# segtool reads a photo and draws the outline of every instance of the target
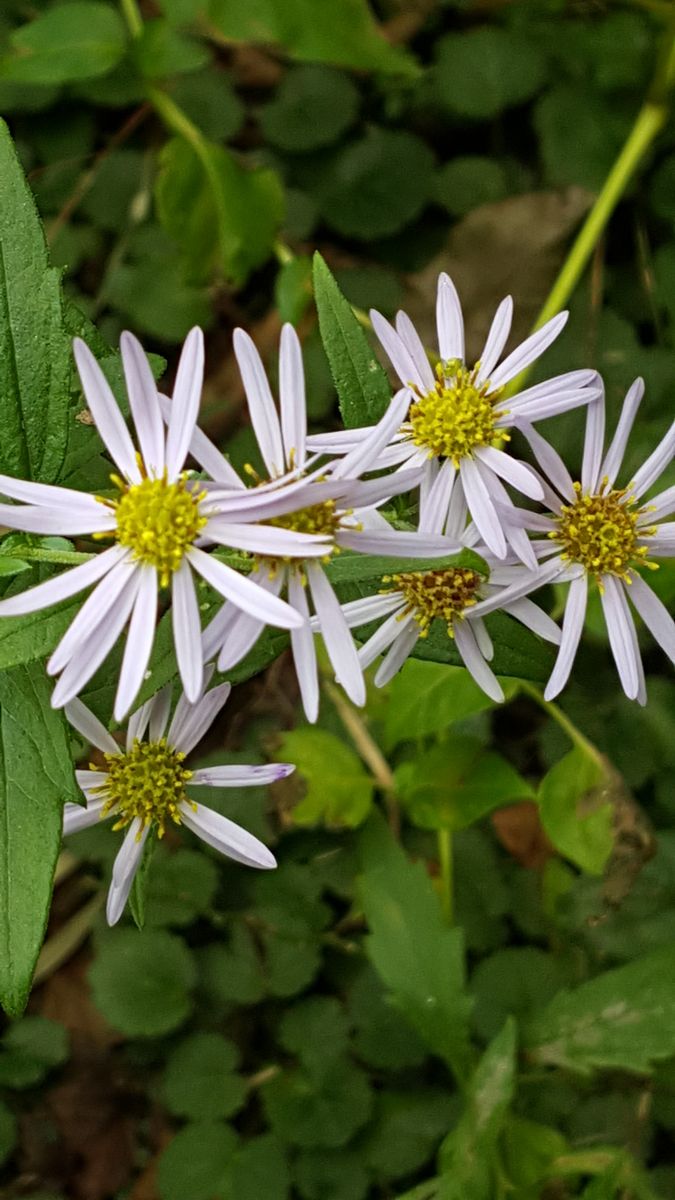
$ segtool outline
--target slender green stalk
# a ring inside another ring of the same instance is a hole
[[[93,558],[94,554],[81,552],[53,550],[36,547],[18,547],[9,557],[21,560],[66,565],[77,565],[88,561]]]
[[[602,770],[606,772],[606,762],[600,751],[576,726],[558,705],[545,699],[541,691],[533,684],[527,681],[521,680],[520,685],[521,690],[531,697],[543,710],[547,715],[553,719],[566,734],[575,746],[582,750],[589,758],[596,762]]]
[[[454,904],[453,859],[452,834],[450,828],[439,829],[437,836],[440,868],[441,874],[441,896],[443,913],[448,925],[453,923]]]
[[[141,36],[143,29],[143,20],[138,5],[137,0],[121,0],[121,10],[132,38],[136,39]]]

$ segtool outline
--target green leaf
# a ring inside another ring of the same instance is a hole
[[[361,1149],[364,1161],[379,1180],[394,1180],[420,1170],[433,1154],[439,1142],[457,1115],[456,1098],[438,1088],[420,1088],[399,1091],[389,1090],[379,1093],[374,1119],[362,1138]]]
[[[487,1041],[496,1035],[510,1014],[521,1022],[549,1002],[566,981],[566,973],[557,959],[535,946],[509,946],[498,950],[477,964],[470,981],[470,989],[476,999],[472,1015],[473,1025],[479,1036]]]
[[[0,1101],[0,1165],[4,1164],[12,1152],[16,1143],[16,1136],[17,1132],[16,1123],[16,1118],[10,1109],[6,1106],[4,1102]]]
[[[236,1134],[229,1126],[219,1122],[204,1122],[187,1125],[176,1134],[159,1158],[157,1177],[157,1188],[161,1200],[185,1200],[189,1196],[191,1200],[211,1200],[221,1195],[237,1144]]]
[[[40,1082],[51,1069],[64,1063],[68,1057],[68,1037],[65,1029],[55,1022],[39,1016],[28,1016],[9,1026],[0,1043],[0,1086],[17,1089],[31,1087]]]
[[[95,1003],[112,1026],[131,1037],[157,1037],[172,1031],[184,1022],[191,1009],[191,989],[194,983],[195,971],[192,958],[183,941],[164,931],[152,930],[141,933],[130,929],[119,929],[108,933],[101,941],[97,956],[89,973]]]
[[[435,195],[438,202],[454,216],[463,216],[483,204],[493,203],[502,199],[508,194],[508,181],[506,173],[501,164],[493,159],[476,156],[460,156],[445,164],[440,170],[436,178]]]
[[[195,1120],[208,1120],[228,1117],[243,1107],[247,1095],[246,1081],[234,1071],[239,1059],[239,1051],[235,1044],[217,1033],[198,1032],[185,1039],[169,1057],[164,1078],[162,1092],[164,1102],[173,1114]]]
[[[250,1006],[262,999],[265,989],[261,960],[252,934],[245,924],[239,923],[234,926],[229,945],[209,944],[199,955],[200,986],[209,996],[219,1003],[227,1005],[233,1004]]]
[[[34,20],[14,31],[10,38],[13,54],[6,57],[0,65],[0,75],[3,79],[32,84],[58,84],[94,78],[106,74],[121,60],[126,48],[126,38],[123,22],[113,7],[95,0],[77,0],[77,2],[63,3],[37,16]]]
[[[224,1200],[267,1200],[287,1200],[290,1190],[291,1180],[283,1147],[274,1135],[267,1134],[251,1139],[237,1149],[234,1154],[222,1185],[221,1193]]]
[[[181,927],[189,925],[200,916],[208,913],[212,905],[218,885],[218,870],[215,864],[202,853],[181,847],[173,853],[155,853],[146,888],[145,917],[149,926],[173,925]]]
[[[183,138],[173,138],[162,148],[155,194],[159,219],[164,228],[179,245],[187,278],[192,282],[205,283],[215,274],[221,274],[231,283],[241,286],[254,268],[262,264],[269,258],[283,212],[283,194],[278,176],[270,169],[244,169],[226,148],[201,139],[199,152]]]
[[[307,783],[306,795],[293,810],[293,819],[296,824],[309,826],[323,823],[330,828],[352,828],[361,824],[368,816],[374,799],[374,783],[356,753],[340,739],[328,731],[311,727],[305,727],[283,733],[278,753],[280,761],[294,763]]]
[[[64,801],[80,802],[82,796],[74,778],[67,727],[62,713],[50,708],[51,686],[41,665],[33,664],[0,673],[0,752],[2,771],[0,779],[0,1002],[9,1015],[18,1016],[25,1007],[48,916],[54,870],[61,842],[62,808]]]
[[[270,1124],[279,1137],[296,1145],[307,1147],[319,1146],[338,1147],[343,1145],[368,1121],[372,1107],[372,1093],[365,1074],[347,1061],[336,1060],[318,1077],[297,1069],[282,1072],[264,1084],[262,1091],[264,1107]]]
[[[370,345],[349,304],[342,295],[335,280],[319,252],[314,254],[314,288],[322,339],[338,394],[341,412],[345,425],[349,428],[375,424],[385,412],[391,400],[392,391],[385,373],[379,364]]]
[[[390,130],[373,126],[360,138],[337,152],[313,181],[312,190],[319,204],[320,211],[329,226],[341,235],[366,241],[395,234],[418,217],[432,195],[434,186],[434,157],[426,143],[416,136],[404,130]]]
[[[428,1054],[424,1044],[397,1008],[386,1000],[382,983],[375,971],[367,964],[357,979],[348,997],[348,1010],[355,1027],[353,1041],[355,1053],[373,1068],[396,1070],[410,1066],[418,1067]]]
[[[387,748],[392,748],[405,741],[419,739],[446,729],[454,722],[494,706],[494,702],[484,693],[465,669],[416,659],[409,659],[390,685],[384,718],[385,740]]]
[[[627,965],[607,972],[573,990],[562,990],[526,1029],[525,1043],[530,1059],[538,1063],[561,1066],[586,1075],[598,1067],[648,1073],[652,1064],[675,1055],[675,949],[669,945]]]
[[[440,1151],[441,1180],[438,1195],[439,1200],[492,1200],[495,1194],[493,1176],[498,1140],[514,1092],[516,1061],[516,1028],[512,1019],[508,1019],[502,1030],[487,1048],[469,1083],[465,1101],[466,1107],[458,1123],[445,1140]]]
[[[312,62],[326,62],[359,69],[409,75],[417,74],[416,64],[407,52],[390,44],[379,31],[366,0],[312,0],[289,0],[281,6],[276,0],[209,0],[208,7],[209,16],[227,38],[245,42],[281,44],[295,58]]]
[[[412,822],[422,828],[434,830],[443,829],[457,830],[472,824],[495,809],[516,801],[531,798],[532,789],[513,767],[497,753],[485,752],[482,742],[473,737],[453,735],[450,739],[424,752],[423,758],[401,763],[395,771],[397,793]]]
[[[507,1120],[503,1138],[504,1167],[511,1182],[521,1188],[536,1188],[547,1180],[551,1173],[555,1174],[554,1161],[568,1151],[569,1147],[566,1138],[557,1130],[541,1123],[518,1116],[511,1115]]]
[[[278,309],[280,320],[297,325],[304,315],[312,299],[312,261],[306,256],[298,256],[285,263],[280,269],[275,282],[275,302]]]
[[[0,440],[0,472],[18,477],[53,482],[57,479],[65,456],[69,423],[71,359],[69,339],[65,331],[58,271],[49,267],[45,239],[33,199],[27,185],[6,125],[0,121],[0,170],[3,198],[0,208],[0,395],[2,399],[3,436]]]
[[[485,26],[460,33],[450,33],[441,39],[437,47],[435,80],[438,97],[450,111],[478,119],[492,118],[508,107],[528,101],[540,88],[546,76],[545,62],[534,42],[503,29]]]
[[[597,191],[602,185],[629,130],[633,115],[632,108],[628,111],[620,104],[602,96],[587,84],[563,82],[549,90],[537,103],[534,113],[534,125],[540,141],[541,153],[548,181],[556,185],[576,184]]]
[[[432,1051],[444,1059],[459,1076],[465,1069],[469,1058],[468,1021],[471,1003],[465,989],[465,969],[462,931],[445,926],[434,889],[422,863],[411,863],[392,837],[381,818],[372,818],[360,839],[359,850],[363,872],[358,881],[359,892],[370,931],[366,944],[369,956],[397,1005]]]
[[[576,865],[592,874],[602,874],[613,847],[613,805],[606,799],[606,777],[601,766],[580,748],[575,747],[553,766],[542,779],[539,789],[538,798],[541,819],[544,829],[558,851]]]
[[[44,658],[53,650],[81,606],[82,601],[79,597],[76,601],[68,601],[52,608],[23,616],[11,617],[0,618],[0,670],[6,670]],[[23,591],[26,581],[22,577],[19,591]]]
[[[344,1010],[335,997],[313,996],[289,1008],[282,1019],[279,1032],[279,1041],[284,1048],[297,1056],[312,1076],[319,1077],[338,1059],[344,1054],[348,1044],[348,1021]]]
[[[464,549],[457,554],[425,559],[400,558],[360,554],[356,552],[344,551],[327,563],[326,572],[331,582],[338,587],[355,584],[378,590],[385,581],[387,576],[414,571],[420,572],[457,566],[471,568],[481,574],[487,575],[490,571],[484,559],[472,550]]]
[[[302,1150],[295,1161],[295,1182],[300,1193],[304,1200],[363,1200],[369,1189],[369,1176],[357,1152],[343,1149],[339,1150],[321,1150]]]
[[[158,79],[196,70],[204,66],[209,60],[209,53],[204,45],[177,32],[167,21],[160,19],[144,21],[141,35],[134,41],[133,52],[134,60],[142,75],[150,79]]]
[[[218,67],[209,66],[191,74],[182,75],[172,81],[171,96],[175,102],[208,138],[214,141],[229,140],[239,131],[245,116],[245,109],[233,87],[228,74]]]
[[[346,75],[317,66],[301,66],[289,70],[282,80],[274,99],[263,108],[261,115],[261,126],[269,143],[289,152],[306,151],[333,144],[352,125],[356,117],[360,99],[358,90]]]
[[[548,643],[544,642],[513,618],[503,613],[497,613],[485,619],[496,651],[489,665],[496,675],[530,680],[544,684],[552,669],[555,656],[554,648]],[[455,666],[463,664],[456,650],[454,639],[450,638],[442,621],[434,620],[427,637],[418,639],[412,656],[423,660],[448,663]]]

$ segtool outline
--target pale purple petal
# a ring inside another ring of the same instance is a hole
[[[663,603],[637,573],[632,573],[631,584],[627,594],[647,627],[660,646],[672,661],[675,662],[675,622]]]
[[[390,555],[398,557],[442,557],[459,553],[460,546],[441,535],[427,535],[414,531],[407,531],[390,529],[386,531],[357,530],[353,532],[342,529],[336,536],[336,541],[339,546],[363,553],[378,555]]]
[[[540,329],[531,335],[515,350],[511,353],[493,373],[491,379],[491,388],[502,387],[538,358],[559,335],[567,322],[568,312],[562,312],[550,320]]]
[[[198,700],[203,684],[203,665],[201,639],[201,627],[198,602],[195,585],[189,563],[184,559],[172,579],[172,624],[177,663],[182,684],[188,701],[194,703]]]
[[[306,430],[307,426],[304,371],[300,341],[295,330],[291,324],[286,323],[282,328],[280,348],[279,369],[279,381],[282,436],[287,466],[304,466],[306,458]]]
[[[521,598],[505,605],[504,610],[545,640],[557,645],[560,644],[562,635],[559,626],[541,608],[528,598]]]
[[[288,594],[290,603],[304,619],[303,627],[291,631],[291,645],[296,674],[306,718],[311,724],[316,722],[319,709],[319,686],[315,642],[309,623],[309,609],[304,585],[298,571],[292,569],[288,574]]]
[[[549,562],[540,565],[537,572],[531,572],[524,568],[518,572],[518,578],[498,593],[478,602],[472,609],[473,616],[482,616],[502,608],[507,604],[522,597],[552,581],[565,572],[566,565],[557,554]]]
[[[225,484],[228,488],[241,491],[246,490],[245,485],[229,462],[221,452],[200,428],[196,424],[193,428],[189,446],[189,452],[200,466],[218,483]],[[170,426],[172,410],[172,401],[162,393],[158,393],[158,400],[164,422]]]
[[[81,700],[74,698],[65,706],[65,714],[70,724],[90,743],[107,755],[116,755],[120,753],[119,747],[109,732],[98,719]]]
[[[167,736],[167,743],[186,755],[198,744],[226,703],[232,690],[230,684],[224,683],[203,694],[195,704],[191,704],[184,694],[180,696]]]
[[[622,464],[627,444],[644,392],[644,380],[638,377],[631,386],[626,395],[618,423],[611,443],[599,472],[599,480],[607,477],[610,487],[614,485]]]
[[[404,615],[405,606],[400,593],[398,593],[399,609],[391,614],[366,642],[360,647],[358,654],[360,665],[364,669],[371,665],[402,633],[414,629],[419,637],[420,627],[412,615]]]
[[[637,499],[652,486],[670,463],[675,453],[675,421],[673,421],[667,433],[651,455],[637,472],[632,482],[631,490]]]
[[[240,864],[260,869],[270,869],[276,866],[275,858],[265,845],[251,834],[230,820],[199,803],[193,807],[184,802],[180,808],[182,823],[208,845]]]
[[[399,627],[399,633],[379,666],[374,678],[375,685],[379,687],[385,686],[398,672],[413,650],[418,640],[420,631],[418,623],[411,619],[408,623],[402,622]]]
[[[675,512],[675,484],[652,498],[649,502],[648,510],[645,510],[638,520],[638,524],[643,524],[652,525]]]
[[[145,468],[149,473],[158,478],[162,476],[165,464],[165,442],[164,427],[158,400],[156,384],[146,356],[141,345],[133,335],[126,331],[121,334],[120,346],[130,407]]]
[[[519,429],[523,421],[536,421],[545,419],[565,413],[590,402],[600,397],[602,393],[598,388],[587,388],[587,389],[556,393],[528,403],[517,404],[506,401],[504,406],[509,405],[509,410],[500,410],[499,419],[495,422],[498,428],[514,426]]]
[[[190,780],[190,786],[195,785],[217,787],[253,787],[270,785],[288,776],[295,771],[295,764],[271,763],[263,765],[225,765],[199,769],[194,772]]]
[[[604,447],[605,423],[605,402],[604,393],[601,397],[592,401],[586,408],[586,426],[581,475],[581,481],[584,491],[588,493],[595,493],[599,485],[599,476]]]
[[[47,673],[54,675],[61,672],[79,648],[106,617],[107,613],[113,609],[121,593],[131,578],[145,569],[130,558],[122,558],[101,580],[79,610],[52,654],[47,664]]]
[[[73,344],[73,352],[87,403],[99,433],[108,451],[125,478],[131,483],[138,484],[142,478],[136,457],[134,446],[114,395],[98,363],[84,341],[75,337]]]
[[[419,532],[430,534],[442,534],[447,521],[452,497],[456,474],[456,469],[449,459],[444,462],[431,486],[420,499]],[[455,540],[459,543],[459,531]]]
[[[0,504],[0,524],[10,528],[37,534],[63,536],[110,532],[116,528],[116,519],[114,510],[101,503],[94,505],[88,502],[89,498],[85,496],[81,504],[65,502],[64,506],[59,508],[42,505],[8,505]]]
[[[190,332],[185,341],[179,361],[173,394],[166,446],[166,465],[169,482],[177,479],[182,469],[193,439],[199,410],[204,372],[204,341],[201,329],[195,327]]]
[[[131,750],[135,741],[141,741],[148,727],[156,697],[153,698],[145,702],[131,714],[127,723],[126,746],[127,752]],[[136,609],[138,606],[138,601],[137,599]]]
[[[495,675],[484,659],[468,621],[461,620],[455,621],[454,630],[456,647],[460,656],[471,676],[481,689],[494,701],[501,703],[504,699],[504,693]]]
[[[560,455],[529,423],[524,423],[518,428],[526,439],[537,461],[549,479],[564,499],[571,503],[575,503],[576,495],[571,476]],[[556,511],[560,505],[556,501]]]
[[[284,473],[285,465],[280,425],[266,373],[258,351],[249,335],[242,329],[238,328],[234,330],[233,341],[234,349],[247,397],[251,420],[262,456],[270,475],[280,475]]]
[[[402,607],[403,601],[402,594],[396,591],[389,593],[376,595],[355,600],[342,605],[342,609],[346,622],[350,628],[357,628],[374,620],[379,619]]]
[[[150,828],[149,826],[142,827],[139,818],[134,818],[127,831],[114,863],[106,908],[106,915],[109,926],[115,925],[121,917],[129,896],[136,872],[140,864]]]
[[[102,811],[106,803],[106,797],[101,797],[87,802],[87,806],[83,807],[77,804],[67,802],[63,809],[63,835],[68,836],[97,824],[101,817]]]
[[[460,461],[460,476],[470,514],[487,546],[499,558],[505,558],[507,551],[506,541],[496,509],[485,482],[476,462],[467,457]]]
[[[482,353],[479,360],[479,368],[476,381],[481,384],[488,380],[502,353],[508,339],[511,327],[513,311],[513,301],[511,296],[507,296],[500,304],[496,312]]]
[[[640,677],[636,644],[631,634],[632,619],[626,598],[623,584],[614,576],[605,574],[602,578],[603,589],[601,599],[610,644],[624,692],[631,699],[636,699],[639,691]]]
[[[486,446],[476,449],[476,457],[496,474],[528,497],[535,500],[543,500],[544,496],[543,488],[532,469],[526,464],[495,447]]]
[[[439,355],[443,363],[454,360],[464,361],[465,354],[464,341],[464,324],[461,305],[455,286],[447,274],[443,272],[439,276],[437,292],[436,317]]]
[[[107,785],[108,779],[108,771],[83,769],[76,769],[75,774],[78,785],[84,793],[89,798],[91,792],[95,793]]]
[[[129,627],[124,655],[121,667],[114,707],[114,719],[119,722],[127,714],[137,695],[143,681],[148,664],[155,636],[158,597],[157,574],[155,568],[149,565],[139,567],[140,584]]]
[[[114,645],[131,613],[137,594],[140,577],[135,571],[119,595],[113,608],[102,615],[100,622],[72,656],[56,684],[51,700],[52,707],[57,708],[62,707],[78,694],[95,673]]]
[[[428,357],[420,337],[408,315],[402,311],[398,311],[396,318],[396,330],[404,344],[407,348],[416,367],[422,387],[421,391],[432,391],[435,385],[435,377]]]
[[[252,616],[256,617],[267,624],[286,629],[299,628],[302,624],[302,618],[287,604],[279,598],[268,593],[260,586],[210,555],[192,546],[187,553],[187,557],[195,570],[217,591]]]
[[[394,495],[414,490],[421,482],[424,474],[422,469],[399,471],[384,477],[368,480],[357,480],[345,490],[342,500],[343,504],[353,509],[365,508],[378,504]]]
[[[356,648],[336,596],[322,569],[317,564],[307,563],[307,575],[315,610],[319,618],[321,631],[328,655],[334,669],[336,678],[354,704],[361,706],[365,703],[366,695],[365,686]]]
[[[129,556],[129,552],[126,548],[114,546],[91,560],[42,583],[18,595],[0,601],[0,616],[21,615],[49,607],[82,591],[100,579],[125,557]]]
[[[70,503],[83,508],[90,507],[93,514],[100,515],[101,502],[86,493],[69,488],[28,481],[18,480],[5,475],[0,475],[0,494],[25,503],[40,506],[57,506],[67,510]]]
[[[226,546],[243,550],[253,554],[259,554],[272,557],[325,557],[332,550],[332,540],[329,535],[316,535],[299,532],[281,527],[250,524],[234,524],[215,518],[208,524],[208,536],[213,541]]]
[[[406,387],[412,387],[425,392],[424,380],[419,372],[415,361],[403,339],[383,316],[375,310],[371,308],[370,317],[374,331],[402,384]]]
[[[411,398],[410,392],[404,388],[394,395],[387,411],[375,427],[371,429],[369,436],[345,456],[331,472],[331,478],[337,479],[356,478],[366,471],[376,469],[376,458],[387,445],[393,435],[400,427],[407,414]]]
[[[310,450],[320,453],[335,454],[345,453],[360,444],[362,440],[370,434],[372,426],[363,427],[310,434],[307,439],[307,445]]]

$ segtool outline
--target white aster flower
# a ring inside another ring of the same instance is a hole
[[[427,535],[393,529],[376,509],[385,499],[419,485],[421,471],[407,471],[383,478],[363,480],[405,415],[409,402],[405,389],[396,394],[385,417],[340,461],[309,474],[312,464],[307,457],[305,385],[300,343],[292,325],[283,326],[280,350],[280,412],[278,416],[262,361],[250,337],[241,329],[235,330],[234,345],[248,399],[251,420],[271,482],[261,487],[210,493],[218,498],[220,516],[209,526],[209,536],[233,543],[228,523],[252,512],[260,519],[265,519],[266,504],[285,504],[284,512],[274,518],[274,523],[292,532],[319,535],[324,539],[322,558],[309,559],[301,550],[275,553],[263,546],[240,543],[257,556],[256,568],[250,578],[276,598],[282,592],[303,620],[302,626],[291,630],[291,646],[306,715],[309,721],[316,721],[319,699],[316,652],[307,620],[313,607],[337,680],[356,704],[365,703],[365,687],[357,650],[338,601],[324,569],[324,563],[342,549],[380,555],[426,557],[453,553],[458,547],[439,532]],[[204,660],[218,654],[218,670],[225,671],[240,661],[256,641],[266,621],[226,603],[204,632]]]
[[[669,487],[649,500],[645,497],[675,455],[675,420],[663,439],[625,487],[616,486],[630,432],[644,392],[643,379],[637,379],[628,391],[610,447],[605,454],[605,395],[589,405],[580,481],[574,482],[558,453],[530,427],[522,427],[538,462],[551,485],[545,484],[548,516],[512,509],[507,518],[518,522],[521,528],[547,535],[533,545],[540,561],[539,584],[570,582],[559,654],[544,695],[552,700],[567,683],[583,629],[587,605],[589,582],[598,584],[610,645],[624,692],[630,698],[646,703],[645,677],[629,600],[671,661],[675,661],[675,621],[642,576],[642,569],[659,569],[650,558],[675,556],[675,522],[663,520],[675,511],[675,487]],[[476,606],[479,613],[490,611],[490,600]],[[506,599],[518,595],[517,585],[507,590]]]
[[[121,749],[104,726],[78,698],[66,705],[66,714],[73,727],[102,752],[105,766],[75,772],[86,801],[86,808],[70,802],[64,806],[64,834],[72,834],[109,817],[114,819],[113,828],[127,830],[114,863],[107,904],[107,922],[113,926],[122,916],[148,837],[153,829],[161,839],[167,826],[184,825],[215,850],[244,865],[267,870],[276,866],[275,858],[262,842],[232,821],[188,797],[184,786],[234,787],[267,785],[287,776],[295,769],[293,765],[275,763],[261,766],[227,765],[189,771],[184,765],[186,758],[205,733],[229,697],[230,685],[223,684],[202,695],[194,705],[182,694],[170,724],[171,686],[165,688],[133,714],[128,724],[125,748]]]
[[[478,363],[472,366],[466,364],[463,315],[456,289],[446,273],[439,276],[436,314],[440,362],[433,370],[420,338],[407,314],[398,312],[395,329],[378,311],[371,310],[372,326],[403,385],[408,389],[410,403],[406,418],[374,467],[422,467],[429,472],[434,461],[449,461],[459,476],[461,489],[482,541],[497,558],[506,558],[509,529],[500,517],[499,507],[510,502],[502,480],[535,501],[544,498],[539,480],[529,467],[504,451],[511,427],[549,417],[588,402],[595,394],[596,371],[575,371],[557,376],[506,399],[503,394],[505,386],[544,352],[561,332],[569,316],[565,311],[549,321],[498,364],[510,333],[513,303],[509,296],[499,305]],[[354,429],[335,434],[322,434],[308,439],[312,450],[336,453],[347,451],[368,435],[368,429]],[[526,541],[511,547],[517,555],[527,551]]]
[[[504,699],[503,691],[489,664],[494,654],[493,643],[482,617],[475,612],[480,600],[490,598],[493,611],[500,609],[510,614],[541,637],[556,644],[560,642],[560,630],[550,617],[526,597],[526,592],[538,587],[536,574],[518,564],[506,565],[479,544],[476,549],[488,564],[489,574],[485,576],[471,567],[454,566],[416,572],[408,571],[383,579],[389,586],[377,594],[343,604],[343,613],[350,627],[359,627],[381,618],[387,618],[359,650],[358,658],[363,668],[371,665],[380,654],[385,655],[375,676],[376,686],[383,686],[395,675],[413,651],[419,639],[425,639],[434,620],[443,621],[465,666],[481,689],[496,702]],[[463,526],[465,506],[457,476],[447,461],[440,469],[433,467],[434,478],[420,505],[419,529],[423,535],[444,527],[459,540]],[[500,597],[508,587],[517,583],[522,586],[518,598],[501,604]]]
[[[196,701],[202,687],[201,627],[193,571],[249,616],[283,628],[298,628],[303,620],[287,603],[199,548],[205,540],[217,541],[218,502],[199,481],[190,480],[183,466],[193,441],[198,451],[205,439],[196,428],[204,365],[203,336],[196,328],[187,337],[179,363],[168,428],[164,429],[157,390],[147,359],[138,341],[130,333],[122,333],[121,348],[128,395],[140,449],[137,453],[109,384],[86,344],[76,338],[74,352],[86,399],[99,432],[118,469],[111,478],[119,494],[114,500],[67,489],[0,476],[0,492],[23,504],[0,504],[0,524],[37,534],[86,535],[114,540],[114,545],[87,562],[0,603],[0,616],[19,615],[46,608],[96,584],[48,662],[49,674],[60,674],[51,702],[57,708],[76,696],[102,663],[129,620],[129,626],[115,703],[115,719],[120,720],[133,704],[145,673],[154,640],[159,588],[171,587],[174,646],[187,698]],[[285,529],[267,528],[257,535],[267,552],[283,554],[301,549],[307,556],[324,553],[322,539]],[[252,519],[245,514],[228,522],[229,546],[241,546],[241,523]],[[257,538],[252,530],[246,541],[248,548]]]

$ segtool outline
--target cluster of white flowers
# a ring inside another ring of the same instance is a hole
[[[248,487],[197,425],[204,366],[203,334],[195,328],[185,341],[171,399],[158,392],[147,358],[133,335],[122,334],[121,351],[137,449],[108,383],[85,342],[75,340],[74,352],[87,404],[118,473],[111,476],[115,491],[103,496],[0,476],[0,493],[15,503],[0,504],[0,524],[35,534],[89,536],[113,543],[82,565],[0,602],[0,617],[35,612],[93,587],[47,664],[57,679],[51,700],[103,754],[107,768],[78,773],[88,807],[66,806],[67,833],[108,814],[128,830],[114,869],[107,916],[114,922],[122,913],[149,829],[181,822],[236,861],[260,867],[274,866],[270,852],[248,833],[186,797],[185,784],[258,784],[289,773],[289,766],[221,768],[191,774],[182,764],[227,697],[227,684],[207,691],[215,662],[222,672],[241,662],[267,624],[288,630],[305,716],[315,722],[320,700],[314,636],[320,633],[337,679],[355,705],[365,703],[364,669],[383,653],[375,684],[390,680],[436,620],[443,622],[472,678],[496,701],[504,696],[490,665],[494,647],[483,617],[502,609],[560,649],[545,695],[553,698],[567,682],[584,624],[589,580],[598,584],[612,652],[625,694],[645,703],[644,675],[628,598],[671,660],[675,660],[675,622],[640,573],[657,557],[675,554],[675,522],[662,522],[675,511],[675,486],[644,500],[675,453],[675,424],[629,483],[615,486],[644,387],[639,379],[629,391],[609,449],[604,453],[605,405],[602,382],[594,370],[568,372],[505,398],[505,387],[552,344],[567,320],[561,313],[500,362],[511,328],[512,299],[500,303],[478,363],[466,364],[461,305],[451,280],[442,274],[437,289],[438,360],[435,369],[409,317],[399,312],[394,327],[373,310],[372,325],[401,382],[381,420],[372,427],[308,436],[301,346],[292,326],[283,326],[279,362],[279,412],[257,349],[245,331],[235,330],[234,346],[267,479]],[[114,708],[117,722],[131,710],[146,674],[155,636],[160,593],[170,589],[175,654],[184,691],[167,732],[172,694],[165,689],[130,717],[125,752],[77,698],[127,627]],[[483,559],[485,570],[457,565],[395,571],[373,595],[341,605],[325,568],[341,550],[401,559],[447,559],[468,547]],[[533,422],[586,405],[586,434],[581,479],[575,482],[557,453],[533,428]],[[417,529],[394,528],[380,510],[393,496],[419,492]],[[551,582],[570,584],[562,629],[528,597]],[[195,573],[223,598],[218,612],[202,631]],[[536,467],[507,452],[512,428],[528,441]],[[245,574],[223,560],[218,547],[247,553],[252,569]],[[506,485],[546,508],[544,513],[517,506]],[[359,648],[350,630],[382,621]],[[188,455],[201,472],[185,470]]]

